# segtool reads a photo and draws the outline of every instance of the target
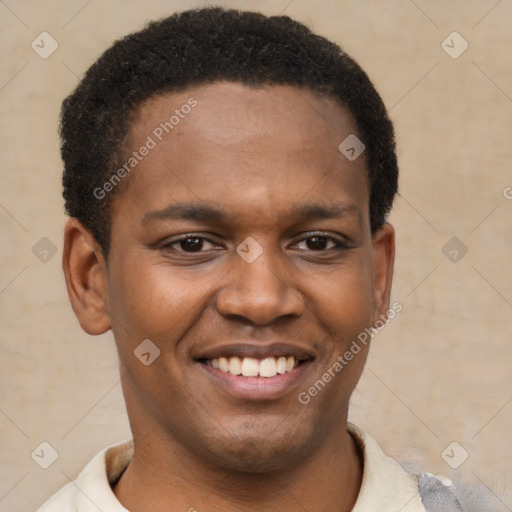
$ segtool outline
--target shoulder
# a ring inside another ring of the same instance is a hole
[[[37,512],[76,512],[76,500],[75,495],[76,489],[75,484],[72,482],[62,488],[38,509]]]
[[[116,481],[130,462],[133,452],[133,441],[127,441],[112,446],[100,452],[88,463],[75,481],[68,484],[49,499],[37,512],[82,512],[90,510],[92,503],[94,510],[102,510],[110,512],[126,512],[113,493],[111,484]]]
[[[472,486],[456,485],[447,478],[429,473],[420,473],[406,468],[393,459],[385,455],[372,437],[349,422],[348,429],[359,447],[363,457],[363,478],[359,496],[355,506],[352,512],[367,512],[368,510],[414,512],[497,512],[503,510],[500,499],[488,489],[482,486]]]

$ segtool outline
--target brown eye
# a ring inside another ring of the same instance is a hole
[[[298,242],[297,247],[302,250],[307,250],[317,252],[324,251],[328,251],[338,249],[345,249],[349,248],[346,242],[342,239],[332,236],[320,234],[315,234],[305,238]]]
[[[180,248],[186,252],[196,252],[200,251],[203,247],[204,239],[196,237],[189,237],[180,241],[179,242]]]
[[[323,236],[314,236],[307,239],[306,244],[309,250],[325,250],[327,243],[331,240],[327,237]]]
[[[167,252],[172,252],[180,254],[191,254],[195,253],[200,254],[210,253],[212,249],[219,248],[219,245],[206,237],[193,234],[183,236],[180,238],[163,242],[160,246],[160,250]]]

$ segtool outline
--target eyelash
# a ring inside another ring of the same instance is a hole
[[[316,233],[300,240],[296,243],[304,242],[314,238],[321,238],[334,243],[334,247],[316,250],[312,249],[306,249],[309,251],[319,253],[339,249],[348,249],[349,247],[348,243],[334,236],[321,233]],[[181,242],[191,239],[196,239],[216,245],[213,241],[206,237],[193,234],[187,234],[187,235],[167,243],[161,246],[161,249],[172,249]],[[185,254],[199,254],[209,252],[204,250],[194,251],[185,251],[178,248],[178,252]]]

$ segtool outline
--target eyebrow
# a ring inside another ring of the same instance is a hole
[[[150,212],[145,214],[141,223],[146,224],[155,220],[185,220],[208,221],[221,221],[226,218],[226,214],[219,208],[198,203],[178,203],[169,206],[161,210]]]
[[[146,224],[156,220],[187,220],[217,222],[225,221],[228,216],[221,208],[200,203],[175,203],[161,210],[145,213],[141,223]],[[349,215],[355,215],[361,218],[361,213],[358,207],[354,204],[337,204],[331,205],[319,203],[308,203],[293,208],[287,216],[292,216],[299,220],[310,220],[340,218]]]
[[[356,215],[361,218],[361,213],[358,207],[354,204],[336,204],[332,205],[312,203],[308,203],[292,209],[290,214],[302,220],[330,219],[335,218],[340,218],[349,215]]]

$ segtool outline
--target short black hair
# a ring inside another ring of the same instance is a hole
[[[66,214],[79,219],[92,233],[106,257],[109,249],[112,199],[119,187],[100,200],[94,194],[122,164],[123,144],[129,132],[131,115],[141,103],[156,95],[184,90],[188,87],[218,81],[233,81],[256,87],[267,85],[285,85],[308,88],[317,93],[329,95],[346,106],[354,117],[359,134],[364,144],[370,192],[370,225],[373,233],[384,223],[398,188],[398,171],[393,127],[382,100],[367,75],[358,64],[335,44],[309,30],[306,26],[285,16],[266,16],[259,13],[217,8],[206,8],[181,12],[149,24],[142,30],[116,41],[88,70],[72,94],[64,100],[61,115],[61,152],[64,164],[63,184]]]

